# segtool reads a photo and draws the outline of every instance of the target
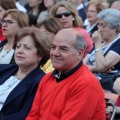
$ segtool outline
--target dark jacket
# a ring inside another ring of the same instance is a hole
[[[0,48],[4,46],[7,42],[7,39],[6,39],[0,42]]]
[[[37,67],[26,76],[12,91],[7,98],[0,112],[0,120],[25,120],[25,119],[29,112],[31,108],[33,100],[37,90],[38,86],[39,83],[42,78],[45,74],[39,67]],[[18,69],[18,66],[16,65],[11,64],[7,65],[1,64],[0,67],[0,84],[1,84],[7,80],[8,78],[16,73]]]
[[[2,51],[3,47],[7,42],[7,39],[3,40],[5,41],[0,42],[0,53]],[[10,64],[15,64],[14,55],[14,53],[10,62]]]
[[[81,8],[83,9],[78,10],[78,13],[81,18],[82,18],[83,22],[85,21],[86,17],[86,12],[85,8]]]
[[[96,31],[98,30],[97,24],[98,25],[97,23],[89,32],[90,37],[92,37],[92,34]]]

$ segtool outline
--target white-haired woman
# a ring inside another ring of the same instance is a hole
[[[108,90],[112,91],[113,79],[109,81],[108,79],[111,79],[113,76],[114,80],[120,75],[116,75],[117,72],[120,71],[120,34],[119,36],[120,28],[120,13],[118,10],[112,9],[106,9],[102,11],[97,15],[98,21],[98,31],[95,31],[92,36],[93,41],[94,43],[94,47],[90,54],[88,54],[84,60],[84,61],[89,68],[93,73],[96,73],[96,75],[99,79],[100,80],[104,79],[104,83],[103,88]],[[109,74],[108,77],[110,76],[112,77],[108,78],[107,79],[105,83],[105,76],[104,77],[103,73],[108,73],[109,70]],[[102,78],[103,76],[104,78]]]

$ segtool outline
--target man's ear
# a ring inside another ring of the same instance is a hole
[[[85,51],[86,50],[82,48],[80,49],[79,50],[78,60],[82,60],[84,56]]]

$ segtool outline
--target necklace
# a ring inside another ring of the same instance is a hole
[[[1,53],[0,54],[3,54],[1,55],[0,56],[0,61],[12,50],[7,51],[6,52],[5,47],[2,47],[1,49]]]
[[[26,73],[26,74],[19,71],[18,70],[15,76],[20,80],[24,79],[29,73]]]

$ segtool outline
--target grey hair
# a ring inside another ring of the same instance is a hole
[[[107,8],[109,9],[105,9],[98,13],[97,18],[103,20],[110,29],[116,29],[116,33],[119,33],[120,31],[120,11],[117,10],[112,8]]]
[[[74,48],[77,50],[82,49],[80,48],[86,49],[87,45],[86,44],[85,38],[82,36],[78,34],[76,37],[76,41],[74,45]]]

